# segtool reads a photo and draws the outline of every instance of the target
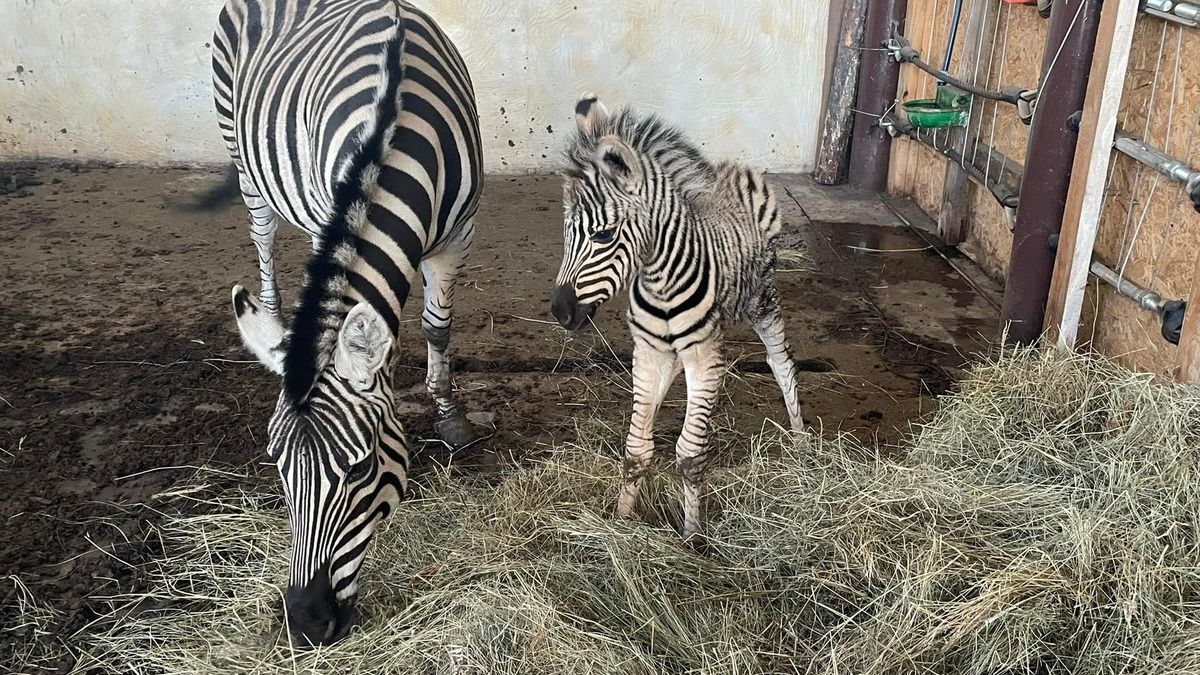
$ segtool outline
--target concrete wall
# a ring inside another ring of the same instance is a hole
[[[780,172],[810,169],[820,120],[829,0],[739,0],[418,0],[437,17],[461,49],[475,80],[490,172],[551,170],[563,132],[573,123],[572,105],[579,92],[593,90],[609,103],[631,102],[675,120],[716,157],[739,158]],[[2,0],[0,10],[0,158],[57,158],[143,163],[197,163],[225,161],[209,99],[209,41],[221,0]]]

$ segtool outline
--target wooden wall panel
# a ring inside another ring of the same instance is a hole
[[[1096,246],[1097,256],[1135,281],[1173,299],[1185,299],[1199,285],[1193,278],[1200,256],[1200,219],[1175,184],[1124,156],[1115,156]],[[1149,16],[1140,16],[1122,102],[1120,127],[1196,167],[1200,167],[1200,30],[1183,27]],[[1160,338],[1160,320],[1103,286],[1092,283],[1079,336],[1088,346],[1134,368],[1172,376],[1178,365],[1179,351]],[[983,45],[985,64],[993,56],[985,78],[991,88],[1004,84],[1031,87],[1037,84],[1047,25],[1031,7],[1001,4],[998,0],[965,0],[989,2],[993,18],[998,16],[994,54],[989,41]],[[973,215],[962,249],[993,277],[1003,278],[1008,264],[1012,236],[1003,211],[984,188],[971,184]],[[892,156],[889,191],[910,196],[928,212],[935,215],[941,199],[944,159],[912,141],[898,138]],[[927,60],[939,65],[949,23],[951,0],[909,0],[908,37]],[[1023,164],[1028,130],[1011,106],[983,104],[981,140]],[[934,80],[909,65],[901,69],[900,100],[933,97]],[[1193,299],[1194,311],[1200,311],[1200,298]]]
[[[988,3],[990,18],[983,45],[966,45],[961,42],[966,27],[960,27],[960,43],[956,49],[955,62],[968,49],[982,49],[979,81],[992,89],[1011,84],[1032,88],[1037,84],[1047,24],[1032,7],[1007,5],[994,0],[965,0]],[[945,159],[913,141],[898,138],[892,157],[889,191],[909,195],[927,212],[935,213],[941,201]],[[1002,280],[1008,262],[1011,234],[1003,211],[987,191],[972,184],[973,216],[963,248],[991,276]],[[1016,162],[1023,162],[1029,128],[1021,123],[1013,106],[980,100],[980,109],[970,133]],[[939,0],[909,0],[908,37],[926,60],[939,66],[947,36],[952,2]],[[899,90],[901,101],[933,97],[935,81],[912,66],[903,66]]]
[[[1171,299],[1185,298],[1192,290],[1196,259],[1200,248],[1200,219],[1174,183],[1125,156],[1117,154],[1110,173],[1108,195],[1098,234],[1096,254],[1113,268],[1123,269],[1128,278]],[[1200,140],[1197,136],[1200,107],[1200,32],[1143,15],[1136,30],[1126,83],[1120,125],[1125,131],[1178,158],[1200,167]],[[1091,331],[1091,348],[1116,357],[1130,367],[1171,376],[1177,366],[1177,349],[1160,338],[1160,320],[1107,289],[1100,289],[1095,325],[1085,327]]]

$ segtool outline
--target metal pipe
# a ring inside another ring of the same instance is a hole
[[[1200,171],[1177,159],[1168,155],[1139,139],[1119,131],[1115,134],[1114,148],[1141,163],[1152,168],[1170,180],[1181,184],[1197,212],[1200,212]]]
[[[860,64],[860,77],[855,108],[860,112],[853,126],[849,179],[851,186],[873,192],[886,191],[890,159],[891,137],[874,116],[881,115],[896,101],[900,66],[887,52],[876,48],[883,47],[892,35],[902,30],[907,8],[907,0],[871,0],[868,7],[863,43],[865,47]]]
[[[986,145],[980,144],[978,155],[982,155],[984,160],[990,162],[987,168],[981,168],[972,161],[966,161],[957,149],[950,147],[937,145],[928,133],[924,133],[909,123],[889,114],[881,121],[881,125],[897,134],[902,134],[921,143],[963,167],[973,180],[987,189],[1001,206],[1007,209],[1017,209],[1019,202],[1019,190],[1013,186],[1021,183],[1021,169],[1019,164],[999,158],[997,153],[989,149]],[[998,181],[989,183],[986,177],[991,174],[1002,178]],[[1006,174],[1012,180],[1012,184],[1005,183],[1003,178]]]
[[[1118,294],[1135,302],[1139,308],[1152,312],[1158,316],[1161,322],[1161,336],[1168,342],[1175,345],[1179,344],[1188,303],[1181,300],[1168,300],[1156,293],[1129,280],[1093,257],[1089,269],[1090,274],[1111,286]],[[1057,252],[1059,242],[1057,233],[1050,238],[1048,249],[1053,253]]]
[[[1053,93],[1040,99],[1034,115],[1027,148],[1025,170],[1020,190],[1021,203],[1017,213],[1005,290],[1002,326],[1008,341],[1017,344],[1031,344],[1041,336],[1056,256],[1046,249],[1047,238],[1058,233],[1064,214],[1077,138],[1068,128],[1068,118],[1083,107],[1098,28],[1102,0],[1054,0],[1041,67],[1040,91]]]
[[[1141,308],[1162,315],[1167,301],[1153,291],[1133,283],[1099,261],[1093,260],[1090,267],[1090,272],[1098,278],[1112,286],[1120,294],[1132,300]]]
[[[944,55],[942,69],[945,72],[949,72],[950,67],[960,21],[963,0],[955,0],[951,20],[947,43]]]
[[[1022,95],[1028,91],[1019,87],[1008,87],[998,91],[990,90],[973,85],[954,77],[942,69],[935,68],[921,59],[920,54],[902,34],[897,33],[886,45],[893,58],[899,62],[908,63],[934,77],[941,83],[950,84],[968,93],[983,98],[1018,105],[1022,102]]]
[[[1173,2],[1169,0],[1143,0],[1140,10],[1147,14],[1192,27],[1200,27],[1200,5],[1188,2]]]
[[[1138,161],[1154,169],[1171,180],[1186,185],[1200,177],[1200,172],[1181,161],[1169,156],[1141,140],[1122,132],[1118,131],[1115,136],[1114,145],[1116,149]]]

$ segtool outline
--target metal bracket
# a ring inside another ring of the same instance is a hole
[[[905,46],[894,36],[882,43],[883,48],[889,53],[890,58],[897,63],[904,63],[906,60],[904,53]],[[910,51],[916,52],[910,48]]]
[[[1023,90],[1017,94],[1017,100],[1016,102],[1018,114],[1022,123],[1026,125],[1031,125],[1033,117],[1035,113],[1040,91],[1036,89]]]
[[[1187,305],[1186,301],[1170,301],[1164,305],[1162,313],[1162,335],[1165,340],[1171,344],[1178,345],[1182,331]]]

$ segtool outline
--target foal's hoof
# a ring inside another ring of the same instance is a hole
[[[452,449],[457,450],[470,445],[488,436],[482,429],[474,425],[464,416],[460,415],[435,421],[434,429],[439,438]]]

